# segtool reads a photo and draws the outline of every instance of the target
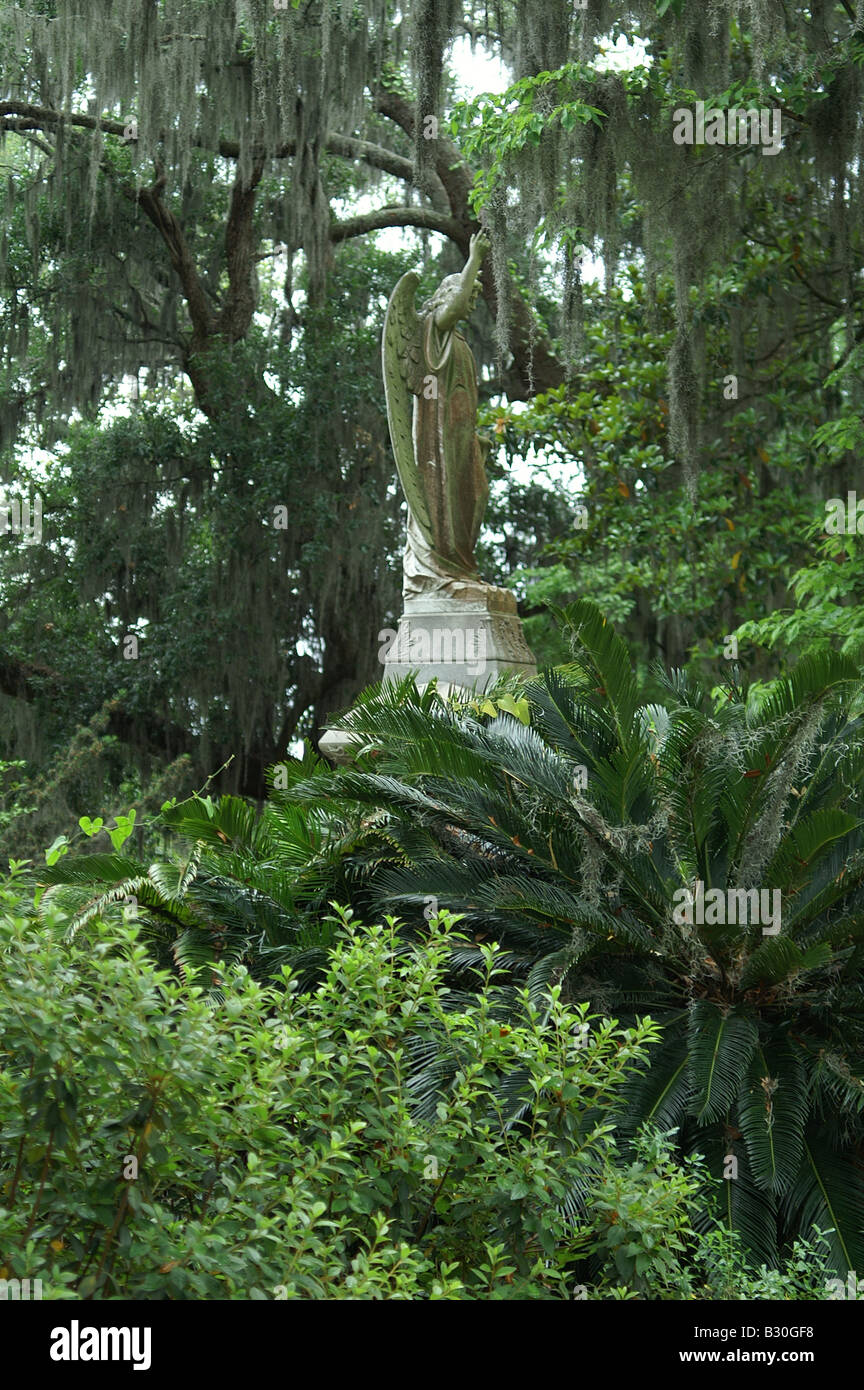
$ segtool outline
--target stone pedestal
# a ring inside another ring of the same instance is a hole
[[[503,673],[532,677],[536,672],[534,658],[524,639],[514,594],[498,588],[477,585],[471,598],[451,598],[434,594],[405,600],[403,613],[397,630],[384,650],[384,682],[391,682],[415,672],[418,687],[424,686],[437,676],[439,689],[458,687],[476,692],[485,690]]]
[[[352,746],[357,739],[344,731],[327,728],[318,741],[318,747],[321,754],[331,762],[341,765],[348,765],[353,761],[352,752]]]
[[[478,583],[466,588],[465,597],[434,594],[406,598],[398,630],[387,630],[382,636],[381,654],[384,666],[383,683],[391,683],[413,674],[420,689],[436,678],[442,696],[457,688],[474,693],[485,691],[502,673],[527,677],[537,675],[534,657],[524,640],[514,594],[506,590]],[[323,755],[337,763],[351,762],[352,735],[329,728],[318,742]]]

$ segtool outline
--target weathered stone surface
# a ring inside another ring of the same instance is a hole
[[[327,729],[319,740],[318,747],[322,755],[332,762],[337,764],[346,765],[352,762],[352,745],[356,740],[349,734],[337,730]]]
[[[409,512],[406,547],[403,559],[403,596],[440,596],[445,602],[482,585],[474,553],[489,493],[485,464],[486,445],[476,433],[478,393],[476,364],[471,349],[457,327],[472,311],[480,292],[479,271],[490,244],[480,232],[471,238],[468,260],[461,274],[447,276],[418,314],[414,301],[420,277],[413,271],[400,278],[388,305],[382,341],[382,366],[392,447]]]
[[[537,674],[534,658],[524,639],[513,594],[488,585],[490,604],[453,602],[446,604],[438,597],[433,608],[427,598],[406,602],[405,611],[384,655],[383,683],[391,683],[412,674],[421,690],[436,678],[438,691],[445,697],[455,689],[478,693],[490,687],[499,675],[506,673],[527,677]],[[319,741],[320,751],[330,760],[344,765],[352,761],[351,750],[355,738],[349,733],[328,729]]]
[[[427,597],[418,601],[408,600],[395,637],[384,656],[384,682],[391,682],[413,673],[421,688],[436,677],[440,685],[455,686],[477,691],[486,689],[504,672],[529,677],[537,673],[533,655],[525,642],[513,594],[489,586],[488,605],[478,601],[443,601],[437,596],[434,606]]]

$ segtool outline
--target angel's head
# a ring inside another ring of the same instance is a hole
[[[462,288],[462,276],[458,274],[453,274],[445,277],[432,296],[423,303],[421,312],[425,316],[448,304],[459,294]],[[469,302],[469,312],[473,311],[477,303],[481,289],[478,276],[474,281],[471,291]]]
[[[459,291],[461,287],[461,275],[452,273],[444,278],[431,297],[422,304],[421,312],[426,316],[449,302]]]

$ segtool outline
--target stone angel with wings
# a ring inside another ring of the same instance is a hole
[[[471,349],[457,326],[470,316],[480,292],[479,270],[490,243],[480,232],[471,237],[468,260],[460,274],[447,276],[418,314],[414,305],[419,276],[410,271],[399,280],[389,302],[383,336],[382,357],[389,426],[398,472],[408,505],[408,531],[403,563],[403,595],[406,600],[442,598],[469,602],[486,601],[500,591],[480,580],[474,553],[489,493],[483,448],[476,432],[478,395],[476,366]]]

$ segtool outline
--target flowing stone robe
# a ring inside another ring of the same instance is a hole
[[[446,333],[437,326],[433,310],[420,322],[425,389],[414,396],[413,439],[417,475],[427,502],[433,542],[430,546],[410,508],[404,566],[404,597],[435,593],[456,597],[482,586],[474,554],[489,494],[483,451],[476,432],[478,393],[475,360],[466,340],[456,328]],[[438,389],[429,389],[430,378]]]
[[[461,609],[517,615],[515,596],[509,591],[481,581],[474,553],[489,495],[483,447],[476,433],[478,386],[475,359],[457,324],[444,330],[436,321],[436,314],[464,292],[464,274],[447,276],[419,315],[414,305],[419,276],[410,270],[398,282],[389,301],[382,339],[382,362],[389,426],[397,468],[408,505],[408,535],[403,560],[403,593],[405,612],[439,612],[455,604]]]

